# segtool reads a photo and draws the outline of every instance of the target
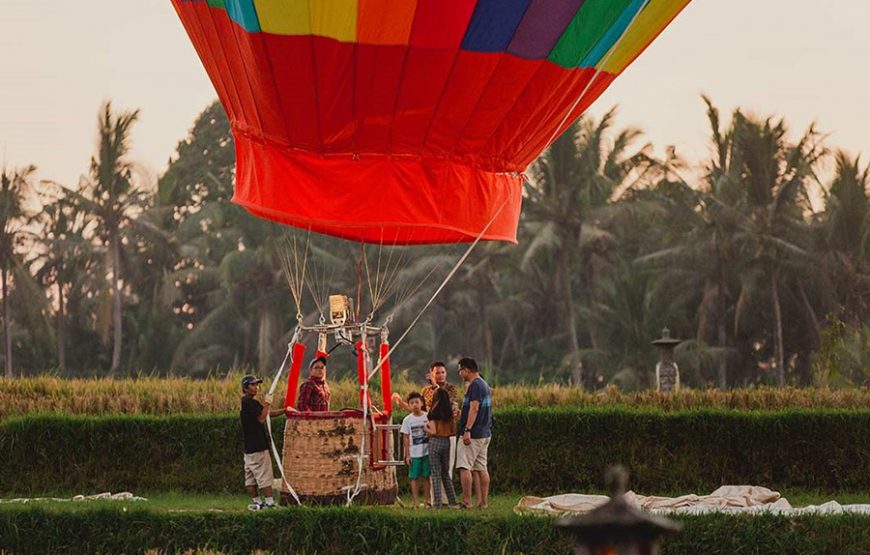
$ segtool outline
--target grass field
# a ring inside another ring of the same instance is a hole
[[[16,510],[26,506],[39,506],[55,511],[85,511],[103,509],[124,511],[132,508],[163,512],[203,512],[246,513],[250,499],[245,495],[197,495],[173,492],[159,492],[151,494],[134,492],[138,496],[146,497],[148,501],[83,501],[79,502],[57,501],[37,501],[24,504],[8,504],[0,503],[0,510]],[[487,510],[417,509],[410,508],[410,494],[406,493],[400,498],[407,508],[399,505],[387,506],[374,506],[354,505],[354,510],[376,511],[408,516],[424,515],[435,512],[447,516],[454,514],[459,517],[495,515],[500,516],[509,515],[520,498],[519,494],[494,495],[490,500],[490,506]],[[282,507],[276,510],[293,511],[294,507]],[[7,499],[15,496],[6,496]]]
[[[238,411],[239,385],[240,374],[203,380],[150,377],[120,380],[102,379],[69,380],[50,376],[8,380],[0,379],[0,417],[41,413],[82,414],[143,414],[166,415],[171,414],[232,413]],[[762,388],[727,390],[685,390],[677,394],[663,395],[650,391],[629,393],[612,388],[594,392],[587,392],[557,384],[509,385],[494,388],[495,408],[568,406],[575,407],[641,407],[672,411],[712,408],[743,410],[773,410],[793,408],[823,408],[856,409],[870,407],[870,388],[835,390],[826,389]],[[354,381],[331,381],[332,407],[352,407],[358,404],[358,386]],[[422,386],[397,376],[393,389],[404,395]],[[283,400],[285,389],[283,383],[276,391],[276,399]],[[380,393],[375,391],[373,397],[378,400]]]
[[[149,498],[143,502],[37,502],[0,505],[0,555],[7,549],[17,552],[158,553],[143,546],[164,549],[160,553],[268,553],[257,549],[302,553],[429,553],[422,545],[408,551],[401,548],[421,534],[438,534],[444,552],[471,552],[564,554],[570,551],[546,519],[514,515],[513,509],[520,497],[516,476],[491,497],[490,508],[484,511],[414,509],[401,507],[305,508],[288,507],[256,514],[246,510],[249,501],[242,491],[233,495],[159,491],[159,486],[141,484],[135,494]],[[669,396],[649,392],[627,393],[612,389],[589,393],[558,385],[524,386],[494,387],[494,400],[502,428],[516,440],[535,418],[554,418],[563,426],[611,420],[619,427],[588,428],[591,438],[616,433],[630,438],[636,426],[681,446],[699,428],[676,426],[687,418],[699,426],[708,421],[760,422],[746,428],[761,432],[777,422],[800,422],[789,437],[802,440],[803,427],[817,438],[836,438],[847,422],[851,431],[822,453],[834,462],[842,460],[864,477],[860,455],[840,456],[841,447],[863,445],[862,413],[870,406],[870,390],[766,389],[685,391]],[[49,430],[52,443],[72,432],[76,439],[65,447],[68,460],[89,464],[91,434],[109,443],[126,433],[165,432],[166,420],[179,420],[188,449],[205,431],[225,439],[236,430],[239,375],[224,379],[146,378],[130,380],[67,380],[49,377],[0,381],[0,420],[11,416],[45,414],[106,415],[101,417],[7,419],[4,423],[11,430],[32,420],[64,421],[33,430]],[[717,546],[708,553],[858,553],[870,543],[870,518],[860,515],[789,517],[678,516],[686,525],[685,534],[665,545],[664,554],[697,554],[699,545]],[[837,478],[829,493],[806,489],[780,490],[795,508],[834,500],[844,504],[870,504],[865,482],[852,482],[856,491],[848,492],[847,471],[826,464],[808,473],[808,479],[780,483],[816,489],[824,476]],[[355,406],[358,387],[351,381],[332,382],[333,406]],[[680,488],[683,482],[664,482],[661,472],[644,482],[638,468],[635,483],[646,490]],[[503,410],[530,407],[586,407],[575,418],[560,411]],[[539,473],[545,482],[534,482],[525,495],[540,494],[555,475]],[[770,434],[738,435],[734,445],[770,438]],[[710,491],[638,491],[642,494],[676,496]],[[158,452],[147,460],[165,462],[175,443]],[[51,491],[53,474],[31,482],[46,485],[32,491]],[[399,378],[394,390],[404,393],[419,387]],[[9,499],[28,484],[9,485],[2,497]],[[125,460],[136,460],[153,442],[146,441]],[[634,462],[649,460],[650,451],[639,435],[641,457]],[[19,468],[28,477],[37,468],[27,459]],[[815,414],[802,409],[843,409],[835,414]],[[758,477],[763,468],[751,464],[748,481]],[[611,453],[618,460],[631,459],[632,450]],[[116,414],[172,416],[167,419],[131,416],[116,419]],[[217,420],[206,430],[197,424],[200,418]],[[706,437],[725,438],[701,426]],[[165,489],[201,482],[193,478]],[[508,466],[501,465],[501,476],[511,476]],[[401,499],[410,505],[410,494],[404,490]],[[748,454],[741,450],[736,460],[745,461]],[[83,458],[71,456],[82,445]],[[550,489],[572,488],[573,481]],[[802,450],[789,460],[814,452]],[[229,470],[218,469],[221,477],[231,475]],[[561,460],[578,461],[576,453]],[[803,444],[785,440],[780,446]],[[781,448],[766,455],[775,459]],[[697,475],[688,470],[677,477]],[[276,536],[259,537],[277,529]],[[715,485],[723,476],[714,472]],[[281,387],[275,398],[284,398]],[[622,416],[622,407],[633,409]],[[222,491],[236,491],[231,484]],[[220,491],[208,485],[205,491]]]
[[[513,494],[494,495],[489,510],[417,510],[389,507],[282,508],[254,513],[246,511],[246,495],[219,496],[137,492],[149,498],[146,502],[43,502],[0,506],[0,553],[141,553],[147,555],[175,553],[209,555],[241,555],[275,553],[355,555],[424,555],[432,553],[476,553],[566,555],[572,551],[570,539],[554,527],[550,518],[516,515],[511,511],[520,496]],[[682,534],[665,540],[662,555],[715,555],[793,553],[798,554],[865,553],[870,540],[870,519],[865,515],[805,516],[708,514],[674,516],[684,527]],[[794,505],[818,504],[831,498],[807,492],[784,492]],[[870,494],[833,495],[841,503],[868,502]]]
[[[176,513],[185,512],[248,513],[247,506],[250,501],[246,495],[200,495],[172,492],[141,493],[134,492],[138,496],[145,497],[148,501],[35,501],[24,504],[16,503],[0,503],[0,510],[20,510],[26,507],[39,507],[58,512],[104,510],[126,511],[133,508],[151,511]],[[468,518],[484,518],[490,516],[509,516],[520,499],[521,494],[499,494],[491,496],[489,508],[485,510],[417,509],[410,508],[410,494],[406,492],[400,498],[408,506],[373,506],[355,505],[353,510],[374,511],[406,516],[424,516],[434,513],[447,517]],[[870,504],[870,492],[860,493],[842,493],[834,495],[807,491],[784,491],[780,493],[795,507],[817,505],[833,500],[843,504]],[[659,493],[655,495],[679,496],[690,492]],[[293,511],[294,507],[282,507],[276,510]],[[4,499],[12,499],[15,495],[7,495]],[[699,494],[708,492],[693,492]]]

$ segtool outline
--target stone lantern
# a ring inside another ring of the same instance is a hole
[[[579,555],[658,555],[660,538],[665,535],[678,533],[683,527],[680,523],[661,517],[655,516],[631,506],[624,497],[627,480],[627,472],[621,467],[617,466],[608,470],[608,485],[612,498],[603,505],[584,515],[559,518],[554,524],[572,535],[575,541],[574,554]]]
[[[674,358],[674,348],[683,341],[671,337],[669,328],[662,329],[662,337],[651,342],[654,345],[660,350],[660,360],[656,365],[655,373],[656,379],[656,387],[657,391],[667,393],[678,391],[680,386],[679,370]]]

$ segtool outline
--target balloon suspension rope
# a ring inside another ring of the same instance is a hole
[[[634,15],[622,33],[604,57],[596,66],[596,70],[593,76],[567,112],[548,140],[545,149],[550,147],[557,138],[560,132],[570,116],[589,91],[613,54],[628,33],[643,10],[650,4],[651,0],[646,0],[640,8]]]
[[[347,490],[347,497],[346,506],[350,507],[355,499],[361,491],[363,486],[362,482],[363,470],[365,462],[366,438],[368,434],[368,420],[369,416],[368,409],[370,403],[368,391],[368,379],[364,379],[364,383],[359,386],[363,394],[361,428],[362,428],[357,457],[357,476],[354,487]],[[368,357],[366,344],[367,340],[364,327],[360,341],[362,352],[357,356],[361,356],[363,360],[363,364],[367,363]]]
[[[278,465],[283,483],[298,505],[302,505],[300,499],[292,486],[287,479],[280,455],[278,453],[273,437],[271,421],[271,413],[267,411],[267,417],[266,421],[271,447],[272,453]],[[269,396],[273,395],[285,367],[287,368],[288,360],[292,366],[292,355],[293,345],[298,341],[300,334],[300,330],[298,327],[288,345],[288,349],[283,361],[279,367],[269,389]]]
[[[451,270],[434,293],[426,303],[408,327],[396,342],[391,345],[389,350],[385,356],[381,358],[376,366],[368,376],[369,380],[378,372],[383,364],[406,337],[418,322],[423,315],[440,294],[447,284],[454,276],[481,240],[507,204],[506,200],[493,215],[492,217]]]

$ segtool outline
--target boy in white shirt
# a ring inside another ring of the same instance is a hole
[[[402,423],[401,432],[404,438],[405,456],[405,462],[409,469],[409,476],[411,483],[411,490],[414,508],[418,506],[419,486],[421,481],[423,485],[424,495],[423,499],[428,500],[430,496],[429,444],[429,439],[426,429],[428,421],[423,399],[420,393],[412,392],[408,397],[408,403],[412,413],[405,417]]]

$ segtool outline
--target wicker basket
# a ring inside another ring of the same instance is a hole
[[[363,423],[361,410],[346,410],[338,412],[302,413],[290,413],[285,423],[283,461],[285,475],[303,503],[326,504],[345,503],[348,487],[352,488],[356,485],[358,468],[357,464]],[[373,430],[369,419],[365,448],[367,457],[363,462],[362,489],[354,501],[369,504],[393,504],[397,493],[396,466],[374,466],[373,462],[392,458],[394,448],[391,433]],[[381,434],[382,452],[373,456],[372,450],[374,433]],[[283,486],[281,500],[286,503],[295,502]],[[386,423],[388,417],[377,417],[379,423]]]

